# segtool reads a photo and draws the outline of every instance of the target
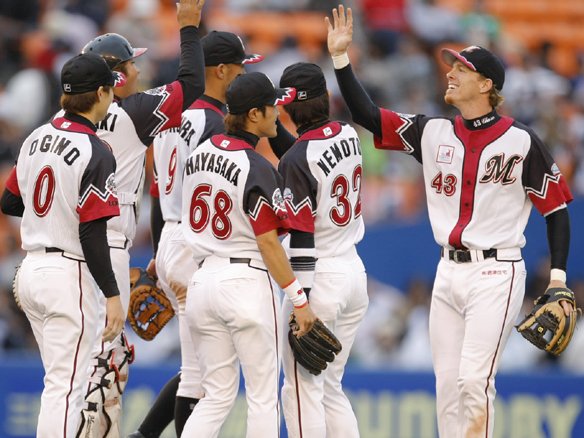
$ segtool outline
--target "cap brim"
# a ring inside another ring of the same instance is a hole
[[[136,58],[144,54],[148,49],[146,48],[134,48],[133,51],[133,58]]]
[[[292,87],[285,88],[276,88],[276,100],[273,105],[286,105],[294,101],[296,94],[296,89]]]
[[[457,60],[464,64],[465,66],[474,71],[477,71],[476,67],[463,56],[458,52],[451,49],[445,48],[441,50],[441,55],[442,59],[447,65],[452,66]]]
[[[113,87],[116,88],[124,86],[126,83],[126,76],[122,73],[117,71],[113,71],[114,82]]]
[[[245,58],[242,60],[241,64],[253,64],[258,63],[264,60],[264,56],[263,55],[255,54],[246,54]]]

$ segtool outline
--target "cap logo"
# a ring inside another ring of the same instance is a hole
[[[71,92],[71,84],[67,83],[65,83],[64,85],[63,83],[63,88],[65,92]]]
[[[307,98],[307,92],[305,91],[299,91],[297,94],[297,99],[300,100],[306,100]]]
[[[245,47],[243,41],[239,35],[236,35],[241,45],[243,51],[245,52]]]

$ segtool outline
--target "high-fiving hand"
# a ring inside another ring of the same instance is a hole
[[[206,0],[181,0],[177,5],[177,18],[180,28],[188,26],[193,26],[198,27],[200,23],[201,19],[202,10]]]
[[[329,51],[332,56],[338,56],[344,54],[347,50],[352,41],[353,29],[353,19],[351,7],[346,9],[346,15],[344,5],[339,5],[338,10],[335,7],[332,11],[333,19],[333,23],[331,24],[329,17],[325,17],[325,21],[328,28],[327,42]]]

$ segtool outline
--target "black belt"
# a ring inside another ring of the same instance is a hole
[[[46,247],[45,249],[44,247],[45,253],[58,253],[58,252],[62,253],[65,252],[61,249],[56,247]]]
[[[454,261],[457,263],[466,263],[472,261],[472,256],[470,250],[448,250],[448,256],[449,260]],[[489,249],[487,250],[482,250],[483,257],[484,259],[493,258],[497,256],[497,249]]]
[[[229,259],[231,264],[248,264],[251,262],[251,258],[236,258],[230,257]]]

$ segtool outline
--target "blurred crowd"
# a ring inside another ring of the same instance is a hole
[[[576,197],[584,196],[584,53],[577,57],[578,70],[570,75],[560,74],[549,55],[554,43],[550,40],[534,51],[503,32],[497,17],[486,14],[484,4],[489,0],[475,0],[473,10],[463,13],[448,7],[448,1],[420,0],[352,0],[343,3],[353,8],[356,22],[351,58],[358,76],[377,104],[400,112],[431,115],[455,113],[443,103],[446,67],[439,62],[438,51],[444,45],[459,49],[472,44],[485,46],[496,52],[506,63],[505,102],[500,111],[532,127],[549,147]],[[143,90],[171,81],[176,77],[179,50],[175,0],[1,0],[0,11],[0,191],[24,138],[37,126],[57,111],[59,94],[58,79],[63,62],[80,51],[85,43],[100,33],[115,32],[125,35],[135,47],[149,47],[146,55],[137,60]],[[252,68],[265,72],[276,84],[285,66],[303,60],[317,63],[324,69],[332,99],[332,118],[351,120],[339,93],[326,46],[326,30],[323,18],[339,1],[321,0],[206,0],[202,31],[213,29],[234,31],[244,38],[248,52],[264,54],[265,61]],[[431,370],[427,328],[431,283],[414,277],[406,291],[370,279],[370,309],[357,339],[351,359],[355,365]],[[375,151],[371,134],[361,131],[364,156],[363,215],[368,224],[413,220],[426,213],[421,165],[407,155]],[[17,220],[0,214],[0,355],[37,355],[38,350],[24,314],[18,310],[11,292],[15,266],[22,260]],[[554,366],[556,362],[514,334],[502,362],[502,369],[519,369],[545,365]],[[179,357],[177,328],[171,324],[154,343],[138,343],[138,361],[166,360]],[[147,193],[132,254],[148,259],[150,255],[149,210]],[[562,357],[562,367],[584,373],[584,364],[575,357],[584,351],[584,330],[578,330],[572,345]],[[546,260],[538,272],[529,273],[527,291],[543,291],[547,282]],[[584,278],[570,285],[582,303],[584,299]],[[267,144],[262,142],[259,150],[275,163]],[[526,311],[534,297],[527,296]],[[513,360],[506,357],[512,350]]]

